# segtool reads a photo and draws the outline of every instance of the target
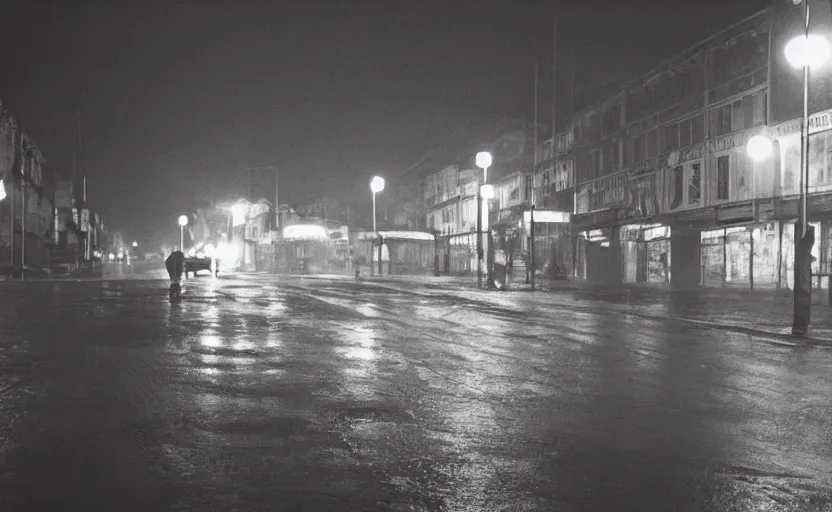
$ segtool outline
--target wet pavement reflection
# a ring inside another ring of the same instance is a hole
[[[118,280],[26,284],[5,287],[0,344],[0,510],[457,510],[830,511],[832,481],[832,351],[821,347],[783,347],[750,336],[661,319],[609,314],[602,308],[543,307],[513,293],[460,295],[421,290],[410,291],[345,280],[204,279],[188,281],[182,302],[170,304],[164,281]]]

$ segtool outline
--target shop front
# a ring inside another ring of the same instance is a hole
[[[507,266],[513,271],[521,266],[521,272],[525,272],[525,262],[524,258],[527,253],[528,242],[522,216],[528,211],[524,211],[524,205],[519,204],[514,206],[490,212],[491,236],[495,255],[501,261],[505,261]]]
[[[439,246],[435,236],[431,233],[420,231],[380,231],[377,236],[371,232],[361,232],[357,234],[356,260],[359,265],[369,265],[371,274],[378,272],[379,264],[379,235],[381,239],[381,263],[382,273],[389,274],[421,274],[432,273],[435,269],[439,251]]]
[[[670,283],[671,277],[671,230],[670,226],[659,224],[650,224],[640,225],[624,225],[619,230],[619,237],[621,245],[621,256],[623,268],[622,281],[626,283],[646,283],[651,284]]]
[[[274,267],[276,272],[283,273],[297,273],[306,274],[330,270],[329,263],[334,254],[334,243],[323,226],[311,224],[300,224],[283,227],[282,237],[275,241],[274,257],[275,263]]]

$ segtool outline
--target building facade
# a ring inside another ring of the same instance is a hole
[[[4,197],[0,201],[0,260],[6,273],[18,272],[24,266],[29,269],[46,268],[52,266],[52,255],[56,244],[53,208],[53,195],[55,182],[52,174],[46,171],[46,161],[35,143],[18,124],[15,118],[0,105],[0,178],[3,184]]]
[[[800,163],[800,119],[775,122],[770,113],[773,98],[768,94],[773,75],[794,73],[769,54],[770,34],[777,17],[768,9],[755,14],[662,64],[657,69],[602,99],[572,118],[574,145],[566,156],[574,159],[577,183],[573,224],[577,237],[578,256],[575,271],[577,276],[595,282],[671,283],[685,285],[789,286]],[[810,167],[810,220],[817,225],[820,243],[815,249],[816,271],[828,267],[829,216],[827,146],[831,129],[830,112],[822,110],[812,116]],[[747,153],[747,141],[757,134],[774,140],[774,155],[766,161],[754,162]]]

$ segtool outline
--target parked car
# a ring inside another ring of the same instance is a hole
[[[185,265],[184,272],[186,279],[190,272],[195,278],[199,271],[207,270],[210,274],[213,270],[215,277],[218,273],[218,264],[215,266],[216,270],[212,269],[212,258],[203,257],[205,258],[190,257],[185,259]]]

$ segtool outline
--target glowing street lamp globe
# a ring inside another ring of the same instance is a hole
[[[770,158],[773,152],[773,143],[768,137],[760,135],[755,135],[749,139],[746,149],[747,149],[747,153],[752,160],[756,162],[761,162]]]
[[[185,215],[181,215],[178,219],[178,224],[181,226],[186,226],[188,223],[188,217]]]
[[[378,193],[384,190],[385,186],[385,181],[381,176],[376,176],[371,179],[370,186],[372,193]]]
[[[480,194],[483,199],[489,200],[493,198],[494,196],[494,189],[492,185],[491,185],[486,184],[481,186],[480,190]]]
[[[477,153],[475,161],[476,162],[476,166],[480,168],[485,169],[491,166],[492,162],[492,156],[489,152],[486,151]]]
[[[829,59],[830,53],[830,46],[828,40],[822,35],[804,35],[793,38],[785,47],[785,55],[790,64],[796,68],[800,68],[807,67],[811,68],[823,65]]]

